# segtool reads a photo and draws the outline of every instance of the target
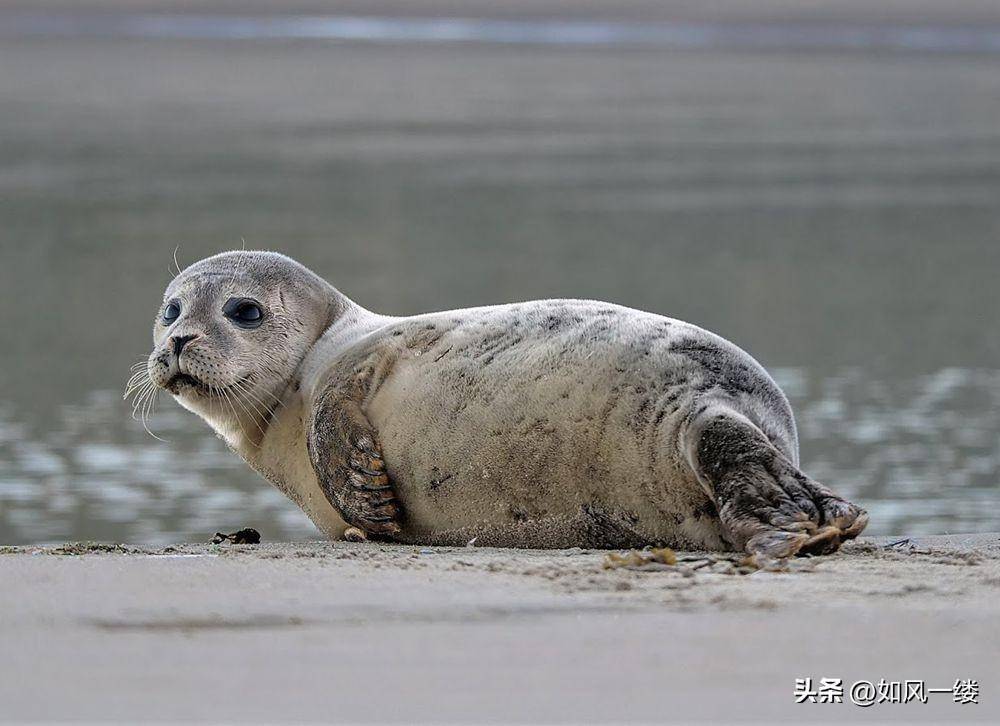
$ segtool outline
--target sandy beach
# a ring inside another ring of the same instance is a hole
[[[793,3],[518,0],[511,2],[264,0],[4,0],[0,2],[0,216],[3,221],[0,329],[0,540],[2,544],[98,540],[159,545],[204,539],[218,528],[258,525],[269,542],[315,537],[311,522],[228,451],[210,430],[162,395],[147,433],[120,398],[130,362],[147,355],[151,322],[176,252],[180,265],[241,244],[280,250],[305,263],[371,310],[397,315],[551,297],[603,299],[693,322],[736,342],[766,366],[789,396],[799,422],[802,461],[809,474],[867,507],[873,536],[1000,531],[996,505],[1000,450],[1000,340],[994,335],[1000,218],[1000,52],[955,52],[950,44],[964,26],[989,34],[1000,25],[1000,6],[978,0]],[[634,33],[655,25],[658,40],[647,45],[562,43],[583,22]],[[861,46],[808,49],[790,25],[821,46],[828,25],[858,30]],[[277,37],[303,13],[327,16],[323,38]],[[686,22],[716,28],[697,50],[679,51],[669,38]],[[467,18],[478,41],[430,41],[425,35],[436,17],[446,34],[462,28]],[[361,14],[382,19],[354,42],[344,40]],[[896,49],[887,39],[913,36],[938,50]],[[172,38],[146,15],[180,17]],[[506,19],[516,21],[514,38],[490,41]],[[555,33],[555,41],[526,43],[538,34]]]
[[[0,548],[0,699],[2,720],[301,722],[659,722],[671,720],[814,721],[994,721],[1000,716],[996,688],[1000,680],[1000,534],[916,538],[905,542],[865,537],[832,557],[794,560],[786,571],[747,571],[734,557],[678,552],[679,564],[607,569],[605,551],[522,551],[335,543],[176,546],[157,549],[101,545]],[[843,682],[918,679],[929,688],[950,688],[956,679],[976,679],[982,689],[978,704],[956,704],[950,693],[931,693],[927,703],[881,703],[865,709],[850,703],[794,703],[795,678],[841,678]]]

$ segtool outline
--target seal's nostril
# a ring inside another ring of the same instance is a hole
[[[189,335],[185,336],[177,336],[170,338],[173,346],[173,352],[175,356],[179,357],[185,345],[196,337],[195,335]]]

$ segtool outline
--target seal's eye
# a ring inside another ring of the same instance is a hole
[[[237,325],[247,328],[253,328],[259,326],[264,318],[262,308],[255,301],[245,298],[231,298],[225,305],[223,309],[223,314]]]
[[[169,325],[175,321],[180,316],[180,307],[179,303],[172,301],[164,308],[162,315],[164,323]]]

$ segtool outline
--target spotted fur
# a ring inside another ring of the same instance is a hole
[[[786,398],[764,369],[745,352],[719,337],[688,323],[599,301],[546,300],[396,318],[368,312],[296,262],[275,253],[237,252],[212,257],[188,268],[170,285],[164,300],[180,299],[186,312],[170,329],[156,331],[151,370],[166,368],[155,381],[169,388],[171,370],[199,371],[210,387],[171,390],[183,404],[205,418],[245,460],[291,497],[329,536],[341,537],[348,524],[405,542],[484,545],[629,547],[650,544],[711,548],[737,547],[780,557],[800,550],[828,551],[864,526],[865,514],[800,472],[794,420]],[[263,300],[267,316],[257,335],[230,329],[216,313],[226,297],[238,294]],[[239,410],[218,406],[211,391],[243,386],[259,401],[278,401],[250,426]],[[178,334],[199,336],[173,361],[168,342]]]

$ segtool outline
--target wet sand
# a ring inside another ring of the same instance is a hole
[[[743,573],[725,558],[683,552],[678,567],[604,569],[604,551],[533,551],[318,543],[247,546],[187,545],[157,549],[77,545],[0,549],[0,720],[117,720],[447,722],[659,722],[668,720],[821,721],[918,721],[995,720],[1000,714],[996,689],[1000,679],[1000,534],[918,538],[891,546],[887,539],[865,538],[832,557],[796,560],[789,571]],[[922,680],[931,688],[949,688],[957,678],[979,680],[981,704],[957,705],[949,694],[930,694],[928,704],[795,704],[795,678]]]

